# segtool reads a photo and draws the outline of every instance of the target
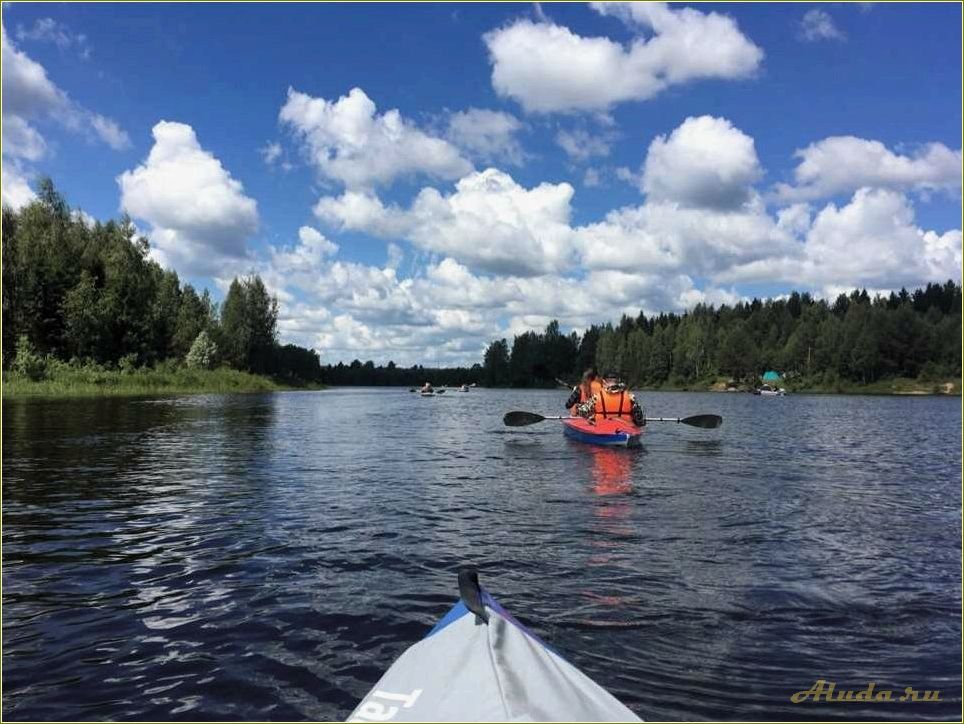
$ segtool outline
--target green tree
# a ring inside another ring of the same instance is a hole
[[[277,299],[269,294],[260,277],[256,275],[247,281],[248,285],[247,301],[251,327],[249,359],[249,368],[256,373],[266,373],[272,370],[272,356],[277,343],[277,329],[278,307]]]
[[[201,331],[211,332],[215,322],[215,314],[207,290],[200,297],[190,284],[184,286],[180,297],[171,343],[173,356],[179,358],[184,357]]]
[[[493,387],[507,386],[510,381],[510,365],[508,344],[504,338],[493,342],[489,345],[484,354],[483,365],[483,377],[486,386]]]
[[[220,331],[218,345],[222,358],[228,365],[237,369],[246,369],[248,362],[248,354],[251,347],[251,328],[248,321],[246,289],[241,280],[234,278],[231,283],[221,307],[220,320]]]
[[[758,354],[756,344],[747,329],[746,324],[742,321],[738,321],[730,328],[722,332],[718,353],[718,363],[721,371],[738,380],[756,376],[759,370]]]
[[[218,353],[217,346],[205,330],[202,330],[198,335],[187,354],[185,360],[186,366],[190,368],[212,369],[217,360]]]
[[[272,371],[272,356],[276,344],[277,300],[269,294],[260,277],[256,275],[250,278],[241,279],[235,278],[232,282],[221,310],[221,342],[219,346],[225,359],[235,368],[261,373]]]
[[[707,370],[707,332],[702,319],[691,315],[685,315],[676,332],[673,354],[673,373],[677,376],[684,379],[699,379]]]
[[[66,328],[66,347],[68,356],[103,361],[101,354],[104,344],[104,338],[110,332],[101,313],[100,295],[92,275],[86,269],[81,272],[79,281],[65,296],[63,310]]]

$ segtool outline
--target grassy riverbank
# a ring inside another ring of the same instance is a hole
[[[163,394],[220,393],[240,393],[263,392],[297,389],[322,389],[321,385],[301,386],[279,382],[271,378],[227,368],[211,370],[179,368],[147,368],[125,371],[86,367],[73,367],[63,364],[51,369],[45,378],[34,381],[25,376],[7,372],[3,374],[3,394],[5,398],[126,396],[139,396]]]

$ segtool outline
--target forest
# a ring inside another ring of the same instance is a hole
[[[515,337],[510,350],[506,339],[493,341],[485,351],[481,383],[490,386],[553,386],[558,378],[572,382],[590,365],[617,374],[634,386],[647,387],[696,385],[725,378],[735,385],[754,385],[765,370],[774,370],[800,387],[835,388],[841,383],[868,384],[895,377],[935,381],[961,377],[961,286],[950,280],[943,284],[932,283],[911,292],[905,289],[871,298],[865,289],[839,295],[832,303],[796,291],[784,298],[752,301],[720,306],[699,305],[682,314],[624,316],[617,324],[593,325],[582,335],[560,333],[558,322],[551,322],[543,333],[529,332]]]
[[[138,236],[130,219],[90,223],[71,209],[49,180],[39,182],[37,199],[17,212],[5,206],[2,211],[2,255],[3,366],[35,381],[44,379],[58,363],[73,368],[132,370],[164,365],[210,369],[221,366],[269,377],[288,384],[316,383],[321,381],[321,366],[317,352],[289,344],[281,345],[277,339],[277,303],[258,276],[233,279],[222,304],[217,306],[206,289],[200,292],[148,257],[148,240]]]

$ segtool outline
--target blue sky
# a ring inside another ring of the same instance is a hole
[[[798,289],[829,296],[854,285],[880,290],[961,276],[961,6],[957,4],[521,4],[165,5],[6,3],[3,9],[3,198],[14,207],[26,202],[35,177],[49,174],[73,205],[102,220],[128,210],[159,259],[189,281],[217,292],[235,274],[259,272],[280,298],[282,338],[317,348],[324,360],[475,361],[488,341],[558,320],[575,330],[629,312],[684,309],[699,301],[718,303]]]

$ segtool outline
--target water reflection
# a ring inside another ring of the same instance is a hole
[[[585,565],[599,570],[602,575],[593,576],[594,585],[583,590],[582,595],[589,603],[587,613],[592,612],[591,617],[582,621],[604,621],[607,614],[599,609],[619,609],[633,599],[611,583],[615,579],[633,569],[633,563],[626,544],[637,536],[632,518],[633,510],[639,499],[634,494],[634,480],[641,458],[641,450],[592,446],[583,446],[580,452],[591,459],[590,472],[592,500],[592,522],[590,526],[591,535],[589,539],[590,552]]]
[[[587,446],[586,451],[592,459],[591,470],[594,494],[602,497],[631,494],[633,490],[632,480],[634,465],[639,459],[639,450],[596,446]]]
[[[712,438],[710,439],[689,439],[685,441],[686,448],[687,452],[691,454],[712,456],[720,454],[723,446],[723,441],[719,438]]]

